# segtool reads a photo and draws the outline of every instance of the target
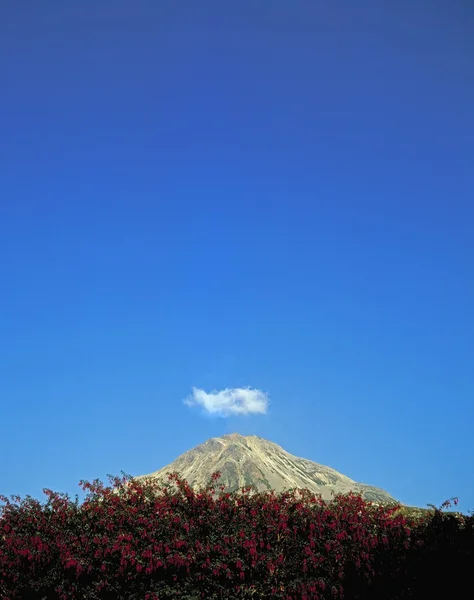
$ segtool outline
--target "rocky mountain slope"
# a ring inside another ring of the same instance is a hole
[[[330,499],[333,493],[347,493],[351,490],[362,495],[365,499],[379,503],[392,502],[396,500],[382,489],[357,482],[331,468],[306,459],[297,457],[287,452],[279,445],[254,435],[246,436],[235,433],[212,438],[179,456],[175,461],[153,473],[141,476],[135,479],[156,478],[162,481],[167,481],[167,473],[177,472],[195,489],[205,486],[209,481],[213,472],[220,471],[219,485],[226,485],[226,490],[231,492],[253,484],[258,491],[266,491],[272,489],[277,492],[293,488],[307,488],[312,492],[320,495],[325,499]]]

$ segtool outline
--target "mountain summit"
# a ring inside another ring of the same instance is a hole
[[[313,493],[321,495],[323,499],[329,500],[333,493],[347,493],[351,491],[359,493],[367,500],[380,503],[395,502],[395,499],[382,489],[357,482],[331,468],[306,459],[294,456],[275,443],[254,435],[245,436],[237,433],[232,433],[212,438],[181,455],[170,464],[148,475],[138,476],[137,480],[151,478],[166,481],[169,472],[178,472],[194,490],[206,485],[215,471],[222,473],[218,483],[225,486],[227,491],[231,492],[252,485],[259,491],[268,491],[272,489],[277,493],[290,488],[307,488]]]

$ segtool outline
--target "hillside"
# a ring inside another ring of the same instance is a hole
[[[333,493],[347,493],[351,491],[361,494],[365,499],[379,503],[395,502],[395,499],[382,489],[369,485],[359,483],[331,468],[306,459],[294,456],[275,443],[254,435],[245,436],[235,433],[212,438],[181,455],[171,463],[150,474],[137,477],[136,479],[153,478],[166,481],[168,472],[177,472],[195,489],[205,486],[209,481],[213,472],[220,471],[221,475],[219,483],[225,485],[227,490],[231,492],[250,485],[259,491],[275,490],[277,492],[293,488],[307,488],[312,492],[320,495],[325,499],[330,499]]]

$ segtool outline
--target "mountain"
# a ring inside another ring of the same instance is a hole
[[[332,493],[346,493],[350,491],[360,494],[367,500],[379,503],[395,502],[397,501],[382,489],[357,482],[331,468],[306,459],[294,456],[275,443],[254,435],[244,436],[237,433],[233,433],[210,439],[179,456],[175,461],[153,473],[136,477],[137,480],[151,478],[167,482],[167,473],[178,472],[192,488],[197,489],[206,485],[215,471],[221,471],[221,477],[217,484],[226,486],[226,490],[230,492],[252,485],[259,491],[266,491],[272,489],[277,493],[285,489],[298,488],[306,488],[328,500],[332,497]]]

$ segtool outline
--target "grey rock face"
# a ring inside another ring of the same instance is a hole
[[[327,500],[331,499],[333,493],[347,493],[351,491],[361,494],[365,499],[378,503],[395,502],[395,499],[382,489],[357,482],[331,468],[306,459],[297,457],[287,452],[279,445],[254,435],[245,436],[234,433],[210,439],[183,454],[170,464],[148,475],[139,476],[135,479],[153,478],[165,482],[170,472],[179,472],[192,488],[198,489],[207,485],[213,472],[220,471],[222,475],[217,484],[226,486],[226,491],[232,492],[251,485],[258,491],[268,491],[272,489],[277,493],[286,489],[305,488]]]

